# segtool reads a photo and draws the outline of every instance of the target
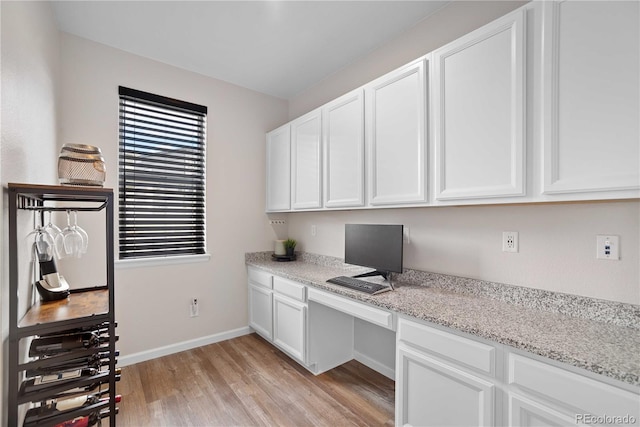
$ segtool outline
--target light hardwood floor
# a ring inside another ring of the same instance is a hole
[[[316,377],[254,333],[230,340],[125,367],[116,391],[123,396],[117,421],[119,426],[370,426],[394,425],[394,382],[357,362],[352,361]]]

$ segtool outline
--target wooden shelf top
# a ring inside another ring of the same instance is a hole
[[[109,293],[108,289],[97,289],[88,291],[76,293],[72,293],[69,297],[63,300],[47,302],[41,302],[31,307],[19,323],[20,328],[32,326],[39,324],[50,323],[89,317],[93,315],[109,313]]]
[[[112,193],[113,189],[99,186],[62,185],[31,184],[17,183],[8,183],[8,188],[18,191],[22,191],[46,193],[57,193],[76,192],[81,193],[85,192],[92,193],[96,192],[99,193]]]

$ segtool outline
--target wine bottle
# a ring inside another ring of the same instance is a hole
[[[62,415],[66,412],[81,408],[84,406],[89,406],[101,402],[110,401],[110,396],[103,397],[104,392],[88,395],[83,395],[68,399],[60,400],[50,400],[45,402],[39,407],[29,409],[25,416],[23,427],[28,427],[35,426],[43,422],[48,418]],[[121,395],[116,395],[114,400],[118,404],[121,400]]]
[[[93,413],[87,416],[79,417],[73,419],[62,423],[56,424],[55,427],[89,427],[93,426],[98,423],[101,419],[109,416],[110,414],[109,410],[105,410],[99,412]],[[116,408],[116,414],[120,411]]]
[[[47,337],[61,335],[65,335],[97,331],[107,331],[109,326],[109,322],[103,322],[98,324],[87,326],[80,327],[71,329],[44,334],[40,334],[41,337]],[[114,327],[117,327],[117,322],[114,322]]]
[[[110,354],[107,350],[106,352],[96,353],[89,356],[67,360],[56,363],[52,361],[53,364],[33,369],[27,370],[25,374],[29,377],[32,377],[42,375],[46,375],[55,372],[74,369],[79,369],[84,367],[97,368],[108,365],[110,361],[109,356]],[[114,352],[114,357],[119,356],[119,351]]]
[[[101,381],[89,384],[89,385],[66,390],[61,392],[54,395],[48,396],[51,398],[67,398],[70,396],[81,394],[93,394],[100,391],[100,387],[104,384],[108,383],[109,379],[108,377],[104,377]],[[120,372],[120,368],[115,369],[115,380],[116,382],[120,381],[121,377]]]
[[[98,334],[93,332],[83,333],[36,338],[32,340],[29,351],[29,356],[32,357],[56,354],[84,348],[89,348],[97,346],[105,339]]]
[[[51,357],[77,350],[91,348],[95,348],[111,341],[116,342],[119,340],[119,335],[111,338],[107,335],[101,335],[93,333],[80,334],[39,338],[33,339],[30,346],[29,357]]]
[[[93,368],[84,368],[82,369],[78,369],[58,372],[26,379],[22,383],[20,387],[20,394],[35,392],[50,387],[59,385],[86,377],[94,376],[102,372]]]

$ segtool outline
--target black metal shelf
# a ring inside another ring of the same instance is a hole
[[[109,402],[80,408],[70,418],[95,412],[96,405],[109,408],[109,425],[114,427],[116,423],[116,381],[114,289],[114,201],[113,190],[107,188],[22,184],[8,183],[9,207],[9,339],[8,352],[9,370],[8,417],[9,425],[21,426],[22,420],[18,419],[20,406],[30,402],[39,402],[56,393],[84,385],[90,385],[97,381],[109,385]],[[21,211],[31,212],[68,211],[84,212],[105,212],[106,254],[106,281],[104,286],[75,289],[67,300],[35,304],[19,320],[18,303],[19,288],[33,284],[19,283],[18,236],[17,223]],[[28,337],[101,324],[106,323],[110,341],[97,349],[81,350],[70,354],[20,363],[19,341]],[[24,371],[54,364],[100,351],[104,352],[106,347],[109,353],[108,369],[95,376],[81,379],[23,395],[18,394],[19,383]],[[53,425],[66,420],[67,413],[38,425]]]

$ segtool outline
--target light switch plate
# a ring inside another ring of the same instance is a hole
[[[597,244],[597,248],[596,259],[619,260],[619,236],[615,235],[596,235]]]

